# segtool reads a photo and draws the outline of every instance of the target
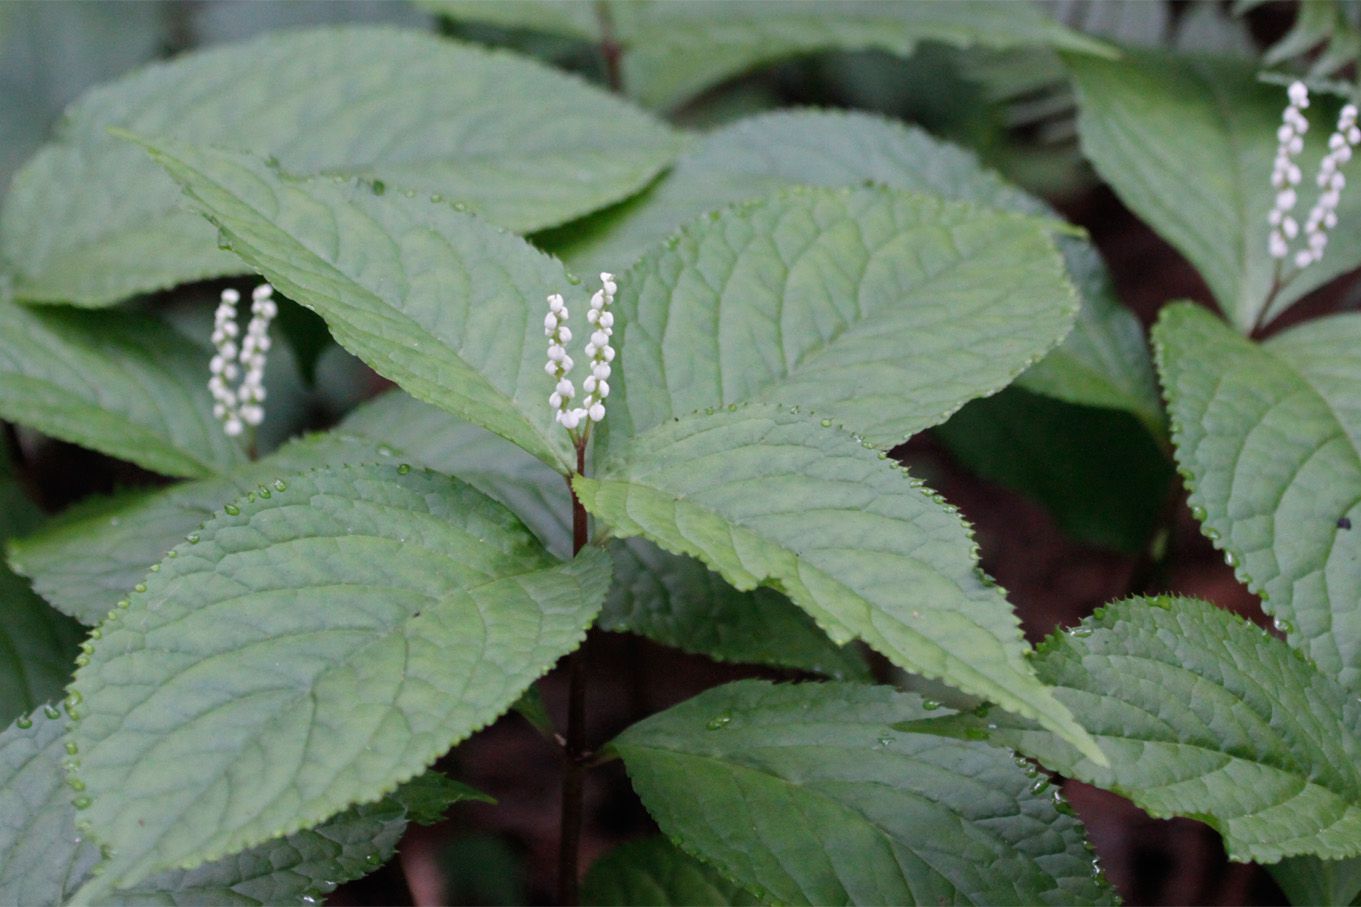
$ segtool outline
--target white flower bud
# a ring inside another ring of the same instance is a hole
[[[588,411],[589,416],[592,422],[601,422],[605,416],[605,408],[603,403],[597,402],[592,405]]]

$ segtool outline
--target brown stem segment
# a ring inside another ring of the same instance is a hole
[[[601,36],[599,48],[605,65],[608,87],[615,93],[623,93],[623,84],[621,66],[622,47],[614,36],[613,18],[609,6],[604,0],[597,0],[596,10]]]
[[[568,657],[569,695],[565,744],[566,766],[562,789],[557,898],[559,904],[571,906],[579,902],[579,858],[583,816],[584,779],[591,756],[585,745],[585,725],[587,674],[587,640]],[[572,489],[573,537],[573,554],[578,554],[588,543],[588,520],[586,510]],[[577,444],[577,474],[583,474],[585,463],[585,439]]]

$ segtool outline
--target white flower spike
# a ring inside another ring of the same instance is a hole
[[[585,395],[578,407],[570,406],[577,390],[567,376],[573,364],[564,347],[573,337],[566,323],[569,315],[560,294],[548,296],[549,312],[545,317],[545,334],[549,339],[548,356],[545,371],[558,382],[548,401],[555,411],[555,419],[572,433],[578,428],[602,421],[606,415],[605,400],[611,391],[608,382],[615,353],[610,343],[613,332],[614,315],[609,310],[618,289],[614,275],[603,271],[600,276],[603,287],[592,295],[586,317],[593,330],[583,350],[590,361],[590,373],[581,384]]]
[[[1270,255],[1279,261],[1290,259],[1297,271],[1321,260],[1328,241],[1328,233],[1337,223],[1337,208],[1347,180],[1341,169],[1352,157],[1356,146],[1361,143],[1361,129],[1357,125],[1358,110],[1354,104],[1346,104],[1341,110],[1336,130],[1328,140],[1328,152],[1321,161],[1315,181],[1319,194],[1302,228],[1291,213],[1298,200],[1297,187],[1301,181],[1301,172],[1294,159],[1303,151],[1303,137],[1309,127],[1302,111],[1309,106],[1308,90],[1303,82],[1296,81],[1288,88],[1288,104],[1283,114],[1283,122],[1277,133],[1278,145],[1271,180],[1277,193],[1269,218],[1270,229],[1268,245]],[[1298,237],[1303,237],[1303,246],[1290,255],[1292,245]]]
[[[212,340],[216,352],[210,363],[209,389],[214,399],[213,415],[222,423],[224,432],[231,437],[241,436],[247,426],[254,427],[262,424],[265,413],[263,405],[265,399],[264,372],[271,341],[268,335],[270,325],[277,313],[277,304],[273,299],[273,287],[267,283],[256,287],[252,294],[251,317],[238,349],[236,339],[240,334],[237,317],[240,294],[234,289],[223,289],[216,312]],[[232,386],[241,377],[239,385]]]

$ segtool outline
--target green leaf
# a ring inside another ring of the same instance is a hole
[[[0,542],[9,537],[28,532],[42,522],[43,514],[28,494],[11,458],[8,443],[0,443]],[[1,425],[0,430],[6,430]]]
[[[891,462],[841,432],[770,405],[753,406],[669,422],[638,438],[592,478],[576,478],[575,487],[584,505],[621,537],[642,536],[672,552],[697,557],[742,591],[765,585],[782,591],[840,645],[859,637],[902,668],[932,677],[1036,719],[1101,758],[1065,708],[1035,679],[1016,617],[1001,591],[980,572],[969,528],[956,512]]]
[[[874,182],[1023,214],[1057,216],[1048,206],[980,166],[973,154],[921,130],[869,114],[840,111],[781,111],[750,117],[706,135],[678,159],[670,172],[642,194],[614,208],[541,236],[540,240],[581,273],[620,269],[699,214],[795,184],[845,186]],[[1119,304],[1101,258],[1088,242],[1067,236],[1058,240],[1071,279],[1084,301],[1074,329],[1065,342],[1019,378],[1029,388],[1073,403],[1127,409],[1137,415],[1158,438],[1164,434],[1162,413],[1142,329],[1134,315]]]
[[[547,31],[588,40],[601,40],[605,21],[612,37],[623,47],[622,70],[624,87],[648,106],[670,108],[706,89],[763,64],[821,51],[874,49],[909,57],[921,41],[937,41],[961,47],[1051,46],[1093,53],[1110,53],[1106,46],[1064,28],[1030,4],[976,0],[946,3],[844,2],[829,4],[768,0],[758,3],[604,3],[599,20],[592,22],[596,11],[587,3],[532,2],[504,3],[497,0],[425,0],[424,7],[450,17]]]
[[[608,437],[632,435],[696,409],[760,400],[813,408],[877,446],[889,447],[949,416],[969,399],[997,391],[1056,344],[1070,328],[1078,306],[1045,226],[1030,219],[880,187],[853,189],[793,189],[698,220],[633,267],[621,281],[617,306],[621,337]]]
[[[1327,905],[1331,907],[1347,907],[1354,904],[1361,893],[1361,858],[1342,860],[1323,860],[1311,855],[1289,857],[1266,868],[1293,905]]]
[[[867,668],[855,653],[832,644],[806,614],[770,590],[740,593],[694,560],[667,553],[638,538],[612,543],[615,579],[598,624],[605,630],[635,633],[672,647],[726,661],[800,668],[839,677],[864,678]],[[571,552],[570,495],[563,477],[499,437],[399,392],[391,392],[359,408],[342,422],[339,430],[390,443],[406,459],[464,480],[515,512],[553,552],[567,558]]]
[[[584,881],[582,889],[582,903],[594,907],[693,907],[733,905],[752,907],[763,902],[737,884],[725,878],[715,869],[686,854],[663,837],[651,837],[617,846],[593,864]]]
[[[487,803],[496,803],[494,798],[463,783],[452,779],[437,771],[430,770],[408,781],[391,794],[391,798],[402,805],[410,821],[423,825],[431,825],[441,821],[449,808],[457,803],[467,801]]]
[[[550,551],[564,558],[570,557],[572,548],[571,503],[569,488],[563,476],[500,437],[399,391],[391,391],[357,408],[343,420],[337,430],[388,444],[400,452],[401,459],[457,477],[510,508],[539,538]]]
[[[1271,302],[1275,264],[1268,254],[1268,218],[1275,196],[1270,177],[1280,119],[1286,100],[1283,89],[1257,81],[1255,60],[1191,58],[1163,52],[1129,50],[1118,63],[1083,55],[1066,58],[1077,85],[1080,107],[1079,126],[1084,153],[1126,204],[1196,265],[1231,322],[1245,333],[1260,320],[1269,320],[1304,294],[1361,263],[1361,199],[1354,193],[1344,195],[1325,258],[1290,279]],[[1313,125],[1298,161],[1305,176],[1297,213],[1307,213],[1316,196],[1313,178],[1336,120],[1336,105],[1320,97],[1309,111]]]
[[[1222,834],[1230,859],[1270,863],[1295,854],[1313,853],[1333,859],[1361,854],[1361,704],[1330,677],[1280,641],[1230,613],[1198,599],[1166,598],[1124,600],[1101,610],[1068,634],[1058,633],[1039,648],[1034,663],[1040,676],[1081,720],[1109,757],[1110,767],[1099,767],[1045,730],[998,716],[990,739],[1037,758],[1051,769],[1127,796],[1154,817],[1189,816],[1205,821]]]
[[[398,194],[408,191],[464,203],[513,230],[534,230],[558,224],[628,196],[647,184],[679,151],[679,138],[666,127],[614,97],[524,58],[462,45],[416,32],[371,26],[274,33],[249,43],[203,51],[148,69],[85,95],[68,113],[56,141],[43,149],[17,176],[0,220],[0,255],[12,265],[15,295],[20,299],[96,306],[192,280],[242,272],[240,262],[217,248],[212,229],[183,209],[173,183],[138,151],[109,135],[110,126],[145,135],[271,154],[291,173],[363,176]]]
[[[225,435],[212,415],[212,401],[206,389],[210,351],[187,340],[158,319],[133,314],[81,312],[64,309],[31,309],[0,300],[0,417],[167,475],[203,476],[245,460],[240,445]]]
[[[376,188],[366,182],[288,178],[263,161],[240,154],[175,145],[151,152],[184,187],[198,208],[220,228],[226,243],[288,296],[324,317],[338,342],[413,395],[502,436],[567,474],[576,461],[567,433],[555,422],[545,394],[552,386],[543,369],[546,348],[543,325],[547,294],[573,290],[560,264],[517,237],[447,205]]]
[[[934,431],[958,460],[976,474],[1016,490],[1042,504],[1067,534],[1080,541],[1134,554],[1144,552],[1162,516],[1173,471],[1170,461],[1129,412],[1073,405],[1011,386],[995,396],[971,402]]]
[[[192,870],[171,870],[105,897],[103,904],[213,905],[310,903],[342,882],[366,874],[391,857],[408,820],[400,802],[409,786],[425,778],[425,774],[385,799],[352,808],[316,826]],[[75,827],[79,813],[72,801],[80,795],[67,786],[63,762],[68,759],[61,720],[39,711],[0,732],[0,902],[49,906],[66,902],[91,875],[100,858],[100,850]]]
[[[634,786],[663,831],[683,848],[770,900],[787,904],[1110,903],[1111,891],[1095,879],[1079,822],[1055,808],[1056,800],[1032,789],[1034,778],[1007,751],[984,744],[892,729],[907,716],[928,716],[919,697],[885,688],[832,683],[782,686],[749,680],[716,688],[626,730],[611,745],[623,758]]]
[[[1192,511],[1238,571],[1239,578],[1263,599],[1263,608],[1277,619],[1288,640],[1348,689],[1361,690],[1361,403],[1361,314],[1346,314],[1311,321],[1257,346],[1207,312],[1188,303],[1166,307],[1154,331],[1156,357],[1169,402],[1178,463],[1186,477]]]
[[[28,584],[5,568],[0,567],[0,723],[7,723],[45,703],[59,700],[72,672],[82,633],[77,622],[55,611],[29,588]]]
[[[294,474],[322,466],[396,461],[397,453],[391,446],[334,433],[295,440],[257,462],[244,464],[221,476],[185,483],[153,492],[135,492],[87,500],[27,537],[9,541],[9,563],[19,573],[33,580],[34,589],[61,611],[91,626],[100,623],[120,599],[126,597],[151,566],[228,503]]]
[[[614,581],[598,624],[604,630],[635,633],[668,646],[722,661],[800,669],[840,679],[869,680],[869,670],[852,647],[833,644],[809,615],[771,588],[739,591],[694,559],[669,553],[640,538],[620,540],[611,545]]]
[[[77,673],[72,696],[81,714],[70,735],[80,752],[79,776],[93,802],[87,814],[94,836],[118,849],[105,871],[80,897],[88,901],[169,868],[198,865],[316,823],[344,807],[381,796],[510,707],[530,683],[579,642],[598,611],[609,581],[608,557],[594,548],[567,564],[550,557],[510,512],[464,484],[426,471],[370,466],[323,469],[287,479],[286,488],[233,506],[203,526],[198,543],[180,544],[139,589],[127,611],[105,623],[89,664]]]

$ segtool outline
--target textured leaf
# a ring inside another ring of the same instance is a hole
[[[414,775],[457,742],[509,709],[526,686],[580,641],[599,608],[609,581],[608,557],[596,548],[566,564],[550,557],[510,512],[469,487],[433,473],[369,466],[324,469],[287,480],[286,489],[232,507],[203,526],[198,544],[187,542],[174,549],[118,620],[105,623],[88,667],[81,668],[72,687],[82,715],[70,734],[80,750],[79,774],[94,802],[87,814],[95,836],[118,849],[107,869],[81,896],[88,901],[169,868],[197,865],[315,823],[353,803],[374,799]]]
[[[338,430],[385,443],[399,451],[402,459],[460,479],[507,506],[534,532],[550,551],[564,558],[571,556],[572,540],[570,491],[563,476],[500,437],[399,391],[391,391],[357,408],[343,420]]]
[[[1208,313],[1187,303],[1165,308],[1154,332],[1158,364],[1169,402],[1177,460],[1187,477],[1191,508],[1249,588],[1262,597],[1264,609],[1278,619],[1289,641],[1350,690],[1361,690],[1361,401],[1361,314],[1346,314],[1311,321],[1257,346]]]
[[[315,828],[303,830],[190,871],[174,870],[154,876],[129,889],[111,893],[103,904],[228,905],[310,903],[303,899],[328,893],[339,882],[360,877],[390,858],[407,821],[400,801],[406,790],[405,786],[386,799],[347,810]],[[79,794],[67,787],[63,762],[67,758],[60,712],[51,717],[40,711],[0,732],[0,885],[0,902],[29,905],[63,904],[89,877],[100,856],[99,849],[75,829],[78,812],[72,802]]]
[[[0,418],[31,426],[45,433],[135,463],[153,471],[176,476],[204,476],[245,459],[239,444],[225,436],[212,414],[212,402],[206,388],[210,351],[190,342],[159,320],[131,314],[79,312],[62,309],[36,310],[0,301]]]
[[[574,480],[583,504],[621,537],[642,536],[670,551],[697,557],[742,590],[766,584],[783,592],[839,644],[858,637],[903,668],[935,678],[1038,720],[1101,758],[1067,712],[1034,677],[1015,615],[1002,592],[979,571],[970,531],[959,515],[891,462],[840,432],[771,406],[755,405],[732,412],[695,416],[668,423],[635,440],[619,457],[601,466],[596,478]]]
[[[1040,675],[1081,720],[1111,760],[1108,768],[1098,767],[1046,731],[995,716],[992,741],[1015,747],[1056,771],[1120,793],[1156,817],[1186,815],[1205,821],[1222,834],[1231,859],[1269,863],[1294,854],[1312,853],[1338,858],[1361,854],[1361,704],[1333,680],[1279,640],[1226,611],[1196,599],[1162,598],[1125,600],[1101,610],[1070,634],[1057,634],[1041,646],[1034,661]]]
[[[398,458],[393,447],[334,433],[294,441],[256,463],[246,463],[221,476],[185,483],[153,492],[136,492],[89,500],[43,526],[31,536],[9,541],[9,560],[15,570],[33,580],[34,588],[58,609],[89,625],[99,624],[155,563],[226,504],[264,487],[268,491],[274,481],[321,466],[389,462]]]
[[[672,647],[726,661],[800,668],[839,677],[864,677],[866,668],[859,656],[831,643],[806,614],[775,593],[765,590],[739,592],[695,561],[660,550],[639,538],[613,542],[614,582],[598,624],[606,630],[635,633]],[[403,458],[462,479],[514,511],[554,553],[566,558],[571,552],[570,495],[563,477],[502,439],[399,392],[391,392],[359,408],[342,423],[341,430],[392,444]]]
[[[1328,905],[1332,907],[1348,907],[1355,904],[1361,892],[1361,857],[1342,860],[1323,860],[1313,856],[1298,856],[1285,859],[1268,867],[1272,876],[1293,905]]]
[[[339,343],[412,394],[502,436],[566,473],[576,461],[566,432],[554,422],[547,398],[543,320],[548,293],[572,290],[560,264],[511,234],[450,206],[389,191],[380,193],[364,181],[296,180],[283,175],[263,161],[234,153],[178,146],[152,153],[184,187],[199,209],[218,226],[233,249],[288,296],[323,316]]]
[[[1070,328],[1078,307],[1045,226],[1028,219],[880,187],[849,190],[796,188],[693,222],[672,242],[644,257],[621,281],[617,307],[622,336],[608,426],[610,439],[643,431],[694,409],[758,400],[811,407],[879,447],[890,447],[948,416],[971,398],[997,391],[1056,344]]]
[[[983,168],[969,151],[939,140],[924,131],[869,114],[839,111],[785,111],[752,116],[705,136],[679,158],[670,172],[644,193],[618,206],[539,238],[581,273],[622,269],[686,222],[706,211],[763,195],[793,184],[843,186],[872,182],[1025,214],[1054,215],[1046,205]],[[1019,379],[1030,389],[1076,403],[1131,410],[1159,437],[1163,432],[1161,408],[1142,330],[1135,316],[1118,304],[1100,257],[1088,242],[1067,236],[1059,241],[1071,279],[1081,293],[1083,304],[1072,334]]]
[[[866,662],[850,647],[834,645],[810,617],[777,592],[764,588],[740,592],[696,560],[669,553],[640,538],[619,540],[611,545],[614,581],[598,624],[602,629],[636,633],[671,647],[723,661],[802,669],[841,679],[869,680]]]
[[[603,10],[613,36],[623,47],[622,63],[624,87],[648,105],[660,108],[671,107],[699,92],[760,65],[819,51],[876,49],[903,56],[911,55],[920,41],[938,41],[961,47],[1053,46],[1087,52],[1107,52],[1104,46],[1056,24],[1032,5],[991,0],[958,0],[950,3],[852,2],[821,4],[775,0],[728,3],[610,2]],[[591,23],[594,12],[587,3],[529,2],[505,3],[495,0],[426,0],[425,6],[450,17],[544,30],[594,41],[602,35],[600,23]]]
[[[276,33],[243,45],[203,51],[145,70],[88,94],[68,113],[57,141],[44,148],[18,175],[0,221],[0,255],[14,267],[14,292],[22,299],[103,306],[131,295],[243,270],[239,261],[217,249],[212,230],[182,208],[173,183],[140,153],[107,133],[112,126],[147,135],[273,154],[289,172],[358,175],[381,181],[392,191],[434,192],[483,212],[495,222],[521,231],[552,226],[626,197],[645,185],[675,155],[680,141],[666,127],[616,99],[527,59],[466,46],[418,33],[371,26]]]
[[[1005,750],[978,743],[891,729],[906,716],[928,716],[918,697],[884,688],[842,684],[781,686],[751,680],[714,689],[628,729],[610,745],[623,757],[636,790],[664,832],[680,845],[771,900],[788,904],[1111,903],[1111,892],[1095,880],[1078,821],[1057,811],[1054,799],[1032,791],[1033,778]]]
[[[760,905],[761,901],[738,885],[726,879],[714,869],[680,850],[663,837],[653,837],[620,845],[595,862],[586,876],[582,890],[582,902],[593,907],[692,907],[734,905]]]
[[[1079,55],[1067,59],[1077,85],[1080,105],[1079,125],[1084,152],[1129,207],[1195,264],[1231,321],[1245,332],[1262,317],[1272,290],[1274,263],[1268,253],[1268,217],[1275,195],[1269,179],[1286,92],[1256,80],[1256,60],[1188,58],[1161,52],[1129,50],[1118,63]],[[1361,198],[1347,192],[1338,213],[1340,218],[1323,259],[1287,282],[1266,312],[1267,320],[1306,293],[1361,262]],[[1312,123],[1299,163],[1305,176],[1296,213],[1306,216],[1318,193],[1312,180],[1336,120],[1336,105],[1319,98],[1309,112]]]
[[[934,431],[959,461],[976,474],[1016,490],[1042,504],[1069,536],[1084,542],[1135,554],[1145,551],[1161,517],[1173,474],[1171,462],[1131,414],[1125,412],[1072,405],[1013,386],[990,398],[973,401]]]
[[[72,672],[82,633],[76,622],[57,612],[31,591],[27,583],[0,566],[0,722],[7,723],[45,703],[59,700]]]

